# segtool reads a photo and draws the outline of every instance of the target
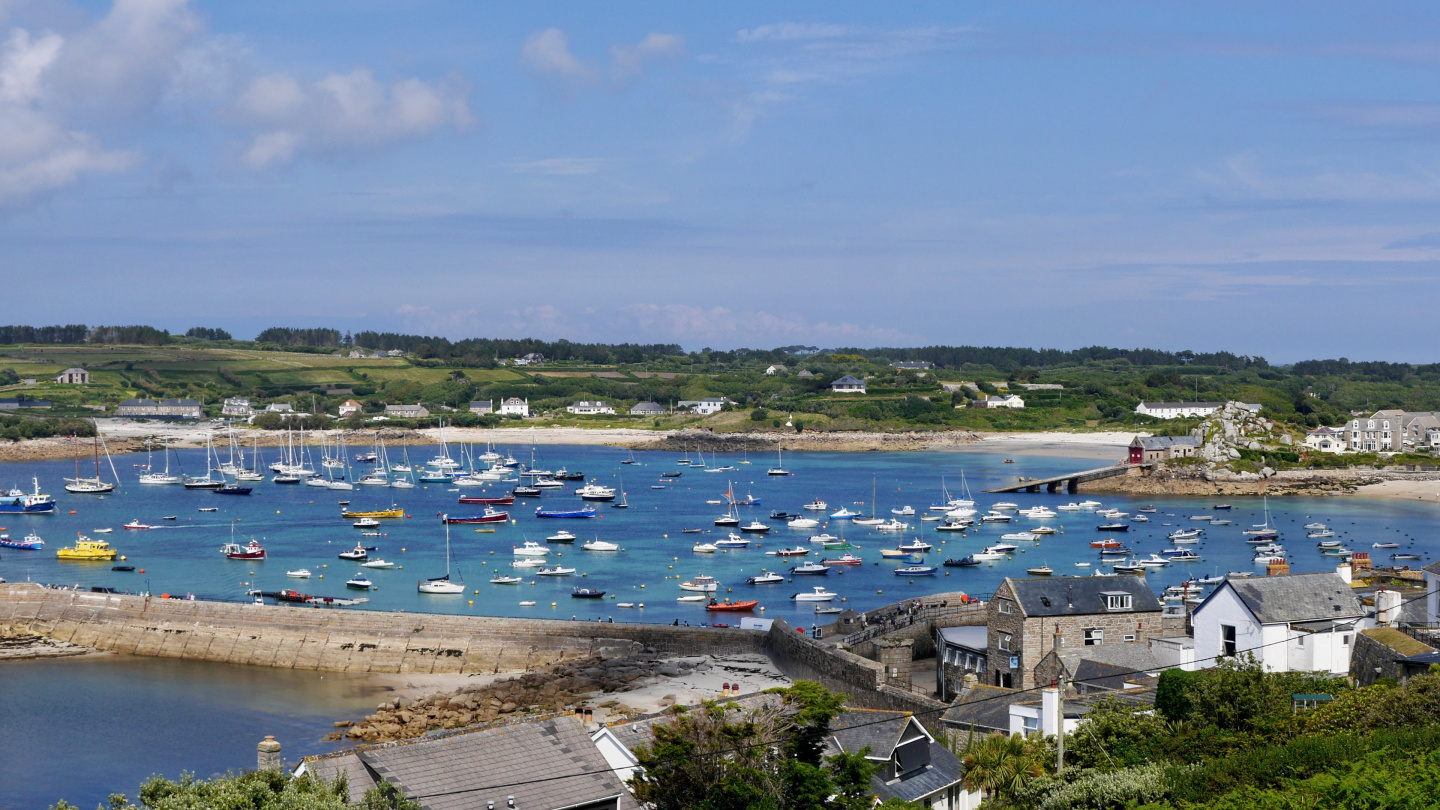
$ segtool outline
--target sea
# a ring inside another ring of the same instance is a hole
[[[741,454],[696,457],[674,452],[634,452],[606,447],[549,445],[537,449],[536,468],[574,471],[623,493],[626,510],[600,502],[592,519],[539,519],[535,510],[580,507],[579,480],[508,507],[510,522],[491,526],[451,525],[448,534],[451,577],[467,586],[461,595],[420,595],[416,582],[446,573],[447,530],[440,517],[484,511],[457,503],[459,495],[503,493],[514,484],[459,488],[445,484],[419,484],[411,490],[364,486],[346,492],[258,481],[249,497],[136,483],[146,454],[116,455],[121,488],[106,496],[68,494],[61,479],[75,475],[75,461],[0,464],[0,486],[31,491],[34,479],[60,502],[52,516],[0,515],[0,534],[42,536],[44,551],[0,550],[0,578],[212,600],[249,601],[248,592],[294,588],[309,594],[370,600],[350,609],[697,625],[716,620],[701,604],[677,602],[680,581],[704,574],[719,580],[719,599],[758,600],[764,615],[805,627],[830,620],[790,596],[822,585],[837,594],[834,606],[865,610],[942,592],[988,597],[1003,578],[1048,565],[1057,577],[1110,571],[1090,541],[1114,537],[1142,558],[1174,546],[1165,535],[1183,528],[1205,529],[1194,549],[1203,559],[1147,571],[1155,592],[1188,579],[1242,571],[1264,575],[1242,531],[1267,521],[1279,531],[1294,573],[1334,569],[1337,559],[1323,554],[1304,524],[1323,522],[1346,547],[1388,565],[1391,554],[1418,553],[1426,565],[1439,553],[1432,503],[1338,497],[1280,499],[1011,493],[989,496],[984,489],[1101,466],[1094,458],[988,452],[790,453],[783,460],[789,476],[767,476],[774,456]],[[87,808],[114,792],[131,793],[150,773],[207,775],[253,765],[255,744],[265,733],[283,737],[287,759],[324,750],[332,721],[361,715],[377,702],[358,677],[117,657],[0,664],[0,727],[11,746],[0,776],[0,808],[46,807],[61,797]],[[1123,534],[1096,529],[1108,520],[1089,510],[980,526],[965,533],[942,533],[918,519],[945,498],[973,497],[981,515],[997,502],[1055,507],[1090,498],[1129,513]],[[746,548],[696,554],[691,547],[731,533],[713,524],[733,495],[742,521],[757,519],[773,528]],[[787,576],[792,566],[844,553],[823,551],[809,539],[819,531],[845,538],[862,565],[833,567],[828,577]],[[116,563],[61,562],[54,552],[80,535],[108,540],[135,571],[112,571]],[[1039,524],[1054,526],[1057,533],[1022,541],[1010,556],[965,569],[941,566]],[[548,546],[548,562],[576,569],[572,577],[541,577],[511,566],[514,548],[529,541]],[[896,575],[902,562],[881,558],[880,551],[917,538],[934,547],[921,557],[934,576]],[[829,516],[840,509],[887,518],[909,506],[908,531],[891,535]],[[378,536],[362,536],[340,512],[402,507],[405,518],[382,521]],[[336,556],[361,544],[396,567],[365,570]],[[225,559],[221,545],[253,539],[266,548],[265,561]],[[204,474],[205,450],[171,452],[171,471]],[[774,511],[819,518],[822,526],[809,530],[789,529]],[[771,570],[787,575],[785,583],[749,586],[745,579]],[[361,571],[375,584],[369,592],[347,589],[345,581]],[[589,552],[580,545],[595,538],[619,545],[617,552]],[[574,544],[546,544],[546,538],[563,528],[578,536]],[[576,586],[606,591],[604,600],[572,599]],[[410,447],[411,460],[431,458],[440,448]],[[806,557],[779,557],[768,552],[805,547]],[[524,577],[522,584],[490,584],[500,574]],[[498,448],[530,461],[531,447]],[[828,505],[822,513],[801,509],[818,498]],[[314,573],[310,580],[286,577],[300,567]],[[1142,507],[1155,507],[1147,522],[1134,522]],[[123,530],[132,519],[155,528]],[[351,463],[352,479],[370,467]]]

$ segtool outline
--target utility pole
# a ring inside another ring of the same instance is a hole
[[[1061,640],[1060,627],[1057,622],[1054,629],[1052,644],[1052,650],[1055,654],[1058,667],[1058,672],[1056,682],[1057,691],[1056,702],[1056,724],[1057,752],[1056,771],[1057,775],[1063,773],[1064,765],[1064,739],[1065,735],[1063,702],[1065,690],[1065,675],[1064,664],[1059,652]]]

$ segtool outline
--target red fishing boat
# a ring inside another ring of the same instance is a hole
[[[712,599],[707,605],[706,610],[714,612],[747,612],[754,611],[758,604],[758,600],[743,601],[737,602],[718,602]]]
[[[515,504],[515,498],[513,494],[509,494],[501,496],[462,496],[457,500],[460,504],[483,505],[502,505],[509,506]]]
[[[442,515],[442,522],[448,524],[477,524],[504,523],[508,521],[509,516],[507,511],[499,511],[487,506],[483,515],[473,516],[458,516]]]
[[[222,547],[222,551],[228,559],[248,560],[259,559],[265,559],[266,553],[264,549],[256,540],[252,539],[247,545],[242,546],[237,543],[228,543]]]

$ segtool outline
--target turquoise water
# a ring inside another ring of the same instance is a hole
[[[62,798],[84,810],[96,807],[111,793],[122,792],[134,799],[141,782],[153,773],[177,779],[184,770],[204,777],[254,766],[256,745],[267,733],[281,740],[286,761],[330,750],[333,744],[320,741],[338,717],[354,718],[373,710],[380,699],[362,676],[119,656],[11,662],[0,666],[0,730],[5,740],[5,758],[0,770],[0,810],[46,808]]]
[[[0,577],[240,601],[249,587],[271,590],[294,587],[311,594],[350,596],[343,582],[361,569],[335,556],[362,540],[398,569],[364,571],[376,585],[365,608],[517,616],[657,622],[706,622],[703,605],[676,603],[678,578],[714,575],[730,598],[759,599],[766,615],[809,624],[814,606],[791,602],[789,596],[823,583],[858,610],[945,590],[989,595],[1003,576],[1025,576],[1025,568],[1047,563],[1058,574],[1088,574],[1101,564],[1089,541],[1102,537],[1094,513],[1061,513],[1049,522],[1062,532],[1025,544],[1009,559],[913,579],[895,575],[896,561],[882,561],[879,551],[897,545],[897,536],[847,524],[844,531],[864,565],[834,568],[828,578],[802,577],[791,583],[751,587],[744,578],[826,556],[807,538],[818,530],[840,535],[840,520],[810,531],[793,530],[768,517],[773,509],[795,512],[814,498],[868,514],[873,480],[877,515],[908,504],[921,513],[940,496],[942,475],[952,494],[958,494],[962,470],[982,512],[998,500],[1055,506],[1084,498],[1058,494],[982,495],[981,490],[1025,476],[1039,477],[1096,466],[1095,460],[1023,455],[1012,465],[988,453],[794,453],[785,459],[791,477],[765,476],[768,458],[741,465],[742,458],[719,456],[734,472],[710,473],[676,464],[678,453],[638,453],[638,465],[620,465],[626,452],[604,447],[546,446],[539,464],[551,470],[563,466],[618,488],[622,479],[632,508],[621,511],[600,503],[598,519],[537,520],[534,509],[580,505],[572,487],[518,502],[509,511],[514,522],[485,534],[463,525],[451,526],[452,555],[469,591],[461,597],[416,593],[416,580],[445,572],[445,530],[438,515],[478,513],[482,508],[458,505],[456,488],[433,484],[409,490],[363,487],[345,493],[260,482],[248,498],[133,483],[136,456],[116,457],[124,481],[120,492],[105,497],[69,495],[60,486],[74,467],[62,461],[0,466],[0,485],[27,485],[33,474],[61,503],[54,516],[0,516],[10,536],[39,532],[48,545],[42,553],[3,549]],[[1313,520],[1327,522],[1347,546],[1384,562],[1396,551],[1434,552],[1433,505],[1331,498],[1273,500],[1269,507],[1297,572],[1333,568],[1301,526]],[[1229,514],[1208,510],[1217,498],[1154,499],[1160,512],[1118,537],[1142,557],[1172,545],[1163,536],[1198,515],[1229,516],[1234,525],[1210,528],[1196,549],[1205,559],[1154,571],[1148,576],[1156,591],[1195,574],[1256,569],[1241,530],[1263,521],[1261,499],[1233,498]],[[712,525],[724,507],[705,503],[720,498],[731,480],[737,497],[753,494],[762,504],[739,510],[777,528],[749,548],[713,554],[692,553],[693,544],[729,533]],[[935,546],[927,561],[933,564],[978,550],[1035,523],[1022,517],[1012,523],[982,526],[963,535],[936,532],[916,514],[905,537],[920,537]],[[513,547],[564,528],[580,537],[575,545],[551,545],[550,560],[578,570],[573,578],[534,577],[534,569],[511,569]],[[109,563],[59,562],[53,552],[79,533],[108,539],[140,572],[113,572]],[[364,538],[338,516],[344,499],[356,510],[401,505],[408,518],[382,521],[383,537]],[[265,561],[228,561],[218,551],[231,537],[232,521],[237,539],[257,538],[270,554]],[[1130,512],[1152,500],[1103,495],[1094,499]],[[618,553],[586,552],[579,545],[594,536],[621,545]],[[764,552],[796,544],[813,548],[809,557],[781,559]],[[576,585],[606,590],[603,602],[569,598]],[[524,576],[526,584],[502,586],[488,583],[496,571]],[[186,470],[203,469],[203,451],[180,451]],[[324,578],[288,579],[285,571],[305,567]],[[119,527],[133,518],[160,528],[128,532]],[[1400,541],[1400,550],[1371,550],[1376,541]],[[616,608],[616,602],[644,603],[644,610]],[[660,473],[679,470],[680,479],[660,479]],[[705,534],[681,534],[682,528],[703,528]],[[108,536],[92,533],[98,527],[114,527]],[[433,456],[421,447],[413,458]]]
[[[706,622],[703,607],[675,603],[677,576],[713,575],[732,598],[759,598],[767,614],[806,624],[816,620],[810,607],[792,604],[789,594],[823,583],[860,610],[945,590],[989,595],[1003,576],[1024,576],[1026,567],[1047,563],[1060,574],[1091,572],[1100,562],[1088,542],[1103,536],[1092,513],[1061,513],[1052,523],[1064,531],[1027,544],[1010,559],[917,579],[898,577],[878,553],[898,541],[868,529],[846,527],[865,565],[780,585],[748,586],[743,577],[793,565],[763,553],[782,546],[807,545],[807,535],[766,519],[773,509],[795,512],[815,497],[868,514],[873,479],[877,514],[908,504],[921,513],[939,496],[942,475],[957,495],[962,469],[982,510],[998,500],[1054,506],[1083,498],[1045,494],[981,495],[979,491],[1024,476],[1040,477],[1099,466],[1093,459],[1019,455],[1013,465],[990,453],[795,453],[784,460],[794,476],[766,477],[769,459],[718,458],[737,471],[711,474],[676,464],[677,453],[639,453],[639,465],[620,465],[626,452],[598,447],[546,447],[541,465],[582,470],[606,484],[624,482],[632,509],[600,507],[595,520],[537,520],[533,499],[510,508],[516,522],[488,535],[452,526],[454,557],[472,592],[460,597],[416,594],[415,580],[443,573],[445,536],[437,514],[479,511],[455,504],[459,493],[438,485],[408,490],[359,488],[350,494],[260,482],[249,498],[134,484],[136,456],[116,457],[125,483],[120,493],[102,498],[66,494],[61,486],[73,463],[51,462],[0,465],[0,485],[28,487],[33,474],[62,504],[54,516],[0,516],[11,537],[37,531],[48,543],[43,553],[0,549],[0,577],[239,600],[246,589],[298,587],[311,594],[346,595],[343,581],[359,569],[335,557],[361,538],[338,516],[340,499],[362,508],[402,505],[412,517],[383,523],[384,537],[363,539],[404,570],[366,570],[378,586],[366,608],[653,622]],[[369,712],[378,700],[357,676],[111,656],[95,659],[8,663],[0,667],[0,727],[8,747],[0,777],[0,808],[44,808],[62,796],[89,809],[114,790],[130,793],[152,772],[175,778],[184,769],[203,775],[253,766],[255,743],[267,733],[282,739],[287,760],[329,749],[320,739],[335,721]],[[1373,542],[1391,541],[1434,560],[1433,504],[1333,498],[1274,500],[1269,506],[1297,572],[1332,568],[1301,527],[1312,520],[1327,522],[1348,546],[1387,562],[1391,551],[1370,549]],[[1241,531],[1263,519],[1260,499],[1230,499],[1232,526],[1211,528],[1196,548],[1206,559],[1150,572],[1156,592],[1193,574],[1257,569]],[[552,558],[587,576],[556,580],[527,576],[525,586],[497,586],[487,582],[497,566],[510,573],[511,547],[562,529],[619,543],[622,553],[587,553],[576,546],[553,546]],[[1118,537],[1143,556],[1169,546],[1163,535],[1211,512],[1212,498],[1136,499],[1102,495],[1096,499],[1130,512],[1152,502],[1160,512]],[[712,525],[722,508],[711,504],[733,479],[736,496],[752,494],[763,502],[740,510],[778,527],[757,547],[707,556],[690,552],[694,542],[727,534]],[[962,536],[938,533],[916,516],[906,537],[920,536],[935,545],[931,563],[978,550],[1031,521],[983,527]],[[108,538],[142,573],[112,572],[108,563],[59,563],[53,554],[79,532]],[[235,521],[240,536],[259,538],[272,556],[261,562],[228,561],[219,554]],[[596,602],[568,598],[577,583],[604,589],[617,598]],[[549,507],[578,504],[572,491],[557,491],[541,501]],[[284,571],[304,566],[326,577],[304,581],[287,579]],[[131,533],[118,528],[133,517],[165,528]],[[204,468],[201,451],[181,451],[186,470]],[[620,600],[646,604],[644,610],[616,608]],[[683,477],[661,483],[660,473],[678,470]],[[705,535],[680,534],[684,527],[704,527]],[[92,534],[97,527],[114,527],[110,535]]]

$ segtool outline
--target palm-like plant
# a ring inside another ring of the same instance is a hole
[[[1002,801],[1033,779],[1043,775],[1045,769],[1042,762],[1023,737],[998,733],[968,747],[969,751],[961,758],[965,767],[964,786],[969,790],[981,790],[988,796]]]

